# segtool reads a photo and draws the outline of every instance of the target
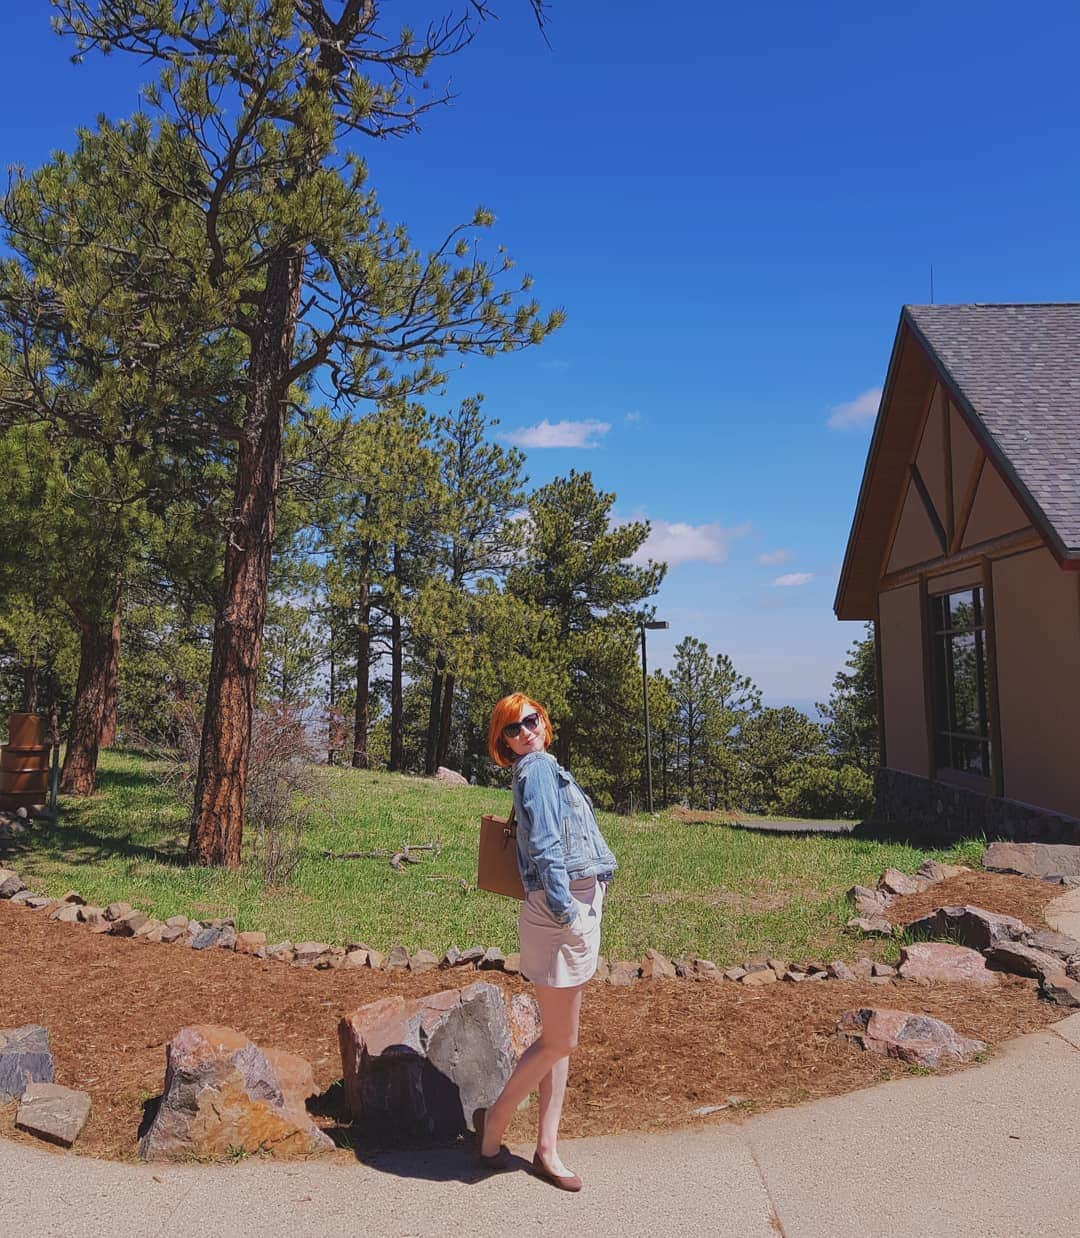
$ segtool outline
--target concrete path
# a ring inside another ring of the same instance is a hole
[[[1075,889],[1053,900],[1047,906],[1044,913],[1047,924],[1054,930],[1080,940],[1080,889]]]
[[[914,1077],[746,1120],[662,1135],[638,1135],[566,1141],[563,1156],[587,1181],[580,1196],[560,1193],[522,1171],[478,1179],[467,1152],[458,1150],[382,1155],[367,1163],[290,1165],[248,1161],[226,1167],[118,1165],[0,1140],[0,1233],[46,1238],[95,1238],[108,1233],[140,1238],[318,1238],[325,1236],[525,1238],[530,1235],[637,1236],[770,1238],[1074,1238],[1080,1230],[1080,1024],[1080,1013],[1044,1031],[1010,1041],[991,1061],[946,1077]]]

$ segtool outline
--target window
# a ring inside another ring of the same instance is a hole
[[[991,772],[987,695],[985,630],[982,588],[973,588],[930,598],[934,700],[935,749],[938,768],[989,778]]]

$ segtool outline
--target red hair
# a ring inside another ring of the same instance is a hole
[[[529,706],[539,715],[544,729],[544,747],[548,747],[552,741],[553,733],[548,713],[543,706],[522,693],[512,693],[499,701],[494,707],[489,724],[487,739],[488,752],[492,760],[500,767],[506,767],[513,763],[516,754],[510,748],[503,734],[503,730],[506,725],[518,721],[523,707]]]

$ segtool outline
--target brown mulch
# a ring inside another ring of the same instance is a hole
[[[930,914],[938,907],[972,905],[994,913],[1010,915],[1022,919],[1030,928],[1045,929],[1044,911],[1047,903],[1064,893],[1062,886],[1036,879],[985,872],[970,872],[937,884],[918,894],[895,897],[884,913],[891,923],[904,925]]]
[[[214,950],[199,952],[97,935],[0,901],[0,1028],[39,1022],[49,1029],[58,1082],[90,1091],[94,1108],[76,1149],[83,1154],[131,1160],[145,1103],[161,1093],[167,1041],[184,1025],[205,1022],[233,1026],[261,1045],[285,1048],[311,1060],[319,1086],[327,1090],[341,1074],[336,1025],[343,1012],[392,993],[418,995],[486,978],[511,991],[528,990],[526,982],[495,972],[435,972],[418,976],[367,971],[311,971]],[[643,981],[628,990],[593,983],[585,995],[579,1051],[574,1056],[563,1126],[567,1137],[687,1126],[702,1121],[690,1112],[737,1094],[750,1100],[735,1113],[754,1112],[851,1090],[907,1073],[910,1069],[831,1039],[840,1012],[861,1005],[889,1005],[944,1018],[960,1032],[993,1044],[1053,1022],[1066,1012],[1038,1000],[1033,981],[1006,976],[995,989],[837,982],[783,983],[751,990],[729,982]],[[967,901],[1045,926],[1039,909],[1061,889],[1016,877],[977,874],[943,883],[925,907]],[[517,1115],[509,1140],[529,1140],[535,1121],[535,1109]],[[0,1108],[0,1136],[30,1140],[13,1129],[16,1105]],[[919,914],[926,894],[894,902],[889,913]]]

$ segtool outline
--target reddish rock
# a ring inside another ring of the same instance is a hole
[[[955,983],[960,982],[992,985],[997,983],[997,976],[986,968],[986,961],[980,953],[967,947],[938,942],[915,943],[902,948],[899,971],[902,979],[928,983]]]
[[[193,1157],[225,1157],[240,1149],[250,1153],[265,1151],[283,1157],[305,1156],[333,1148],[333,1142],[311,1122],[304,1102],[317,1091],[310,1063],[283,1050],[261,1049],[240,1033],[227,1027],[204,1025],[183,1028],[167,1045],[167,1066],[164,1089],[158,1110],[138,1147],[143,1160],[187,1160]]]
[[[509,1007],[510,1036],[515,1056],[519,1058],[530,1045],[541,1036],[542,1023],[539,1005],[531,994],[519,993],[511,997]]]
[[[986,1047],[984,1042],[959,1036],[951,1026],[939,1020],[915,1013],[885,1008],[863,1008],[844,1012],[837,1023],[837,1034],[858,1044],[865,1050],[935,1069],[945,1057],[963,1061]]]
[[[1059,957],[1016,942],[1000,942],[985,952],[986,961],[999,970],[1029,977],[1044,978],[1062,971],[1063,963]]]
[[[345,947],[330,947],[324,955],[315,962],[315,967],[320,970],[335,970],[343,966],[347,953]]]
[[[167,918],[164,922],[168,928],[179,927],[186,929],[189,922],[188,917],[181,915],[175,915]]]
[[[398,994],[362,1007],[340,1020],[339,1031],[345,1092],[349,1111],[363,1127],[385,1135],[449,1138],[465,1129],[477,1107],[489,1105],[497,1096],[515,1064],[509,1012],[498,987],[483,981],[410,1000]]]
[[[872,936],[891,936],[893,927],[890,921],[880,916],[867,917],[867,915],[850,919],[847,923],[847,927],[857,929],[865,935]]]
[[[80,923],[80,907],[76,904],[60,901],[48,914],[49,919],[67,923]]]
[[[17,1113],[15,1124],[17,1128],[62,1147],[71,1147],[81,1132],[90,1113],[90,1096],[86,1093],[51,1083],[32,1083],[24,1090]]]
[[[922,887],[917,879],[909,876],[896,868],[887,868],[879,879],[878,886],[879,890],[891,895],[908,895],[918,893]]]
[[[710,960],[696,958],[691,961],[691,975],[695,980],[715,982],[720,980],[722,974],[716,963]]]
[[[916,870],[915,876],[930,885],[944,881],[971,871],[969,867],[961,865],[949,865],[930,860],[926,860]]]
[[[139,939],[151,942],[160,942],[162,933],[165,927],[162,921],[152,918],[148,918],[143,924],[138,927],[133,936]]]
[[[769,967],[758,971],[749,971],[741,978],[741,984],[748,987],[757,987],[778,982],[778,977],[775,971]]]
[[[102,923],[106,923],[104,916],[104,909],[100,907],[89,905],[79,906],[79,921],[91,925],[97,925]]]
[[[506,957],[501,950],[496,947],[490,947],[485,952],[478,964],[479,970],[496,970],[501,971],[505,970]]]
[[[166,944],[171,944],[179,940],[185,936],[185,930],[183,926],[178,925],[170,926],[167,923],[161,932],[160,941]]]
[[[15,871],[0,867],[0,898],[9,899],[27,888]]]
[[[132,910],[117,918],[113,918],[110,930],[111,935],[125,937],[131,937],[150,919],[147,915],[139,911]]]
[[[287,963],[292,963],[295,957],[295,953],[293,945],[290,941],[286,940],[267,947],[267,958],[276,961]]]
[[[627,987],[637,980],[640,974],[640,966],[634,961],[616,961],[611,963],[610,968],[608,982],[614,986]]]
[[[892,896],[884,890],[874,889],[856,884],[847,891],[847,898],[852,904],[858,917],[872,918],[881,917],[892,900]]]
[[[872,966],[871,976],[878,978],[890,978],[895,977],[897,973],[897,969],[881,962],[874,962]]]
[[[1026,944],[1040,951],[1054,955],[1067,962],[1076,958],[1080,958],[1080,941],[1066,934],[1048,930],[1028,934],[1024,940]]]
[[[396,969],[407,970],[410,962],[410,957],[408,951],[403,945],[398,944],[391,947],[390,951],[385,964],[387,970],[394,970]]]
[[[266,933],[259,931],[247,931],[236,934],[235,953],[259,957],[265,957],[267,944]]]
[[[857,978],[855,973],[849,965],[842,960],[835,960],[827,965],[827,973],[830,978],[840,980],[853,981]]]
[[[368,963],[369,967],[375,970],[382,970],[386,968],[387,964],[387,956],[383,953],[376,949],[370,949],[368,952]]]
[[[61,896],[59,901],[63,903],[70,903],[79,906],[86,905],[86,899],[81,896],[76,890],[70,890]]]
[[[485,956],[485,951],[483,947],[478,946],[474,946],[458,953],[454,966],[457,967],[464,967],[479,966]]]
[[[869,980],[873,973],[873,963],[871,959],[865,956],[858,958],[853,966],[853,971],[856,979],[861,980]]]
[[[767,961],[767,966],[774,971],[779,979],[783,978],[791,966],[788,961],[782,959],[770,957]]]
[[[737,965],[726,969],[722,973],[724,978],[730,981],[741,981],[748,971],[743,967]]]
[[[1067,1007],[1080,1007],[1080,981],[1060,972],[1043,978],[1040,984],[1039,989],[1041,997],[1056,1004]]]
[[[295,965],[302,967],[314,967],[325,954],[329,951],[330,947],[327,943],[309,941],[296,944],[293,950]]]
[[[354,948],[348,950],[342,963],[342,967],[347,969],[360,968],[366,968],[369,964],[369,953],[368,949]]]
[[[458,772],[446,767],[438,766],[434,775],[435,780],[446,785],[465,786],[470,785],[467,778]]]
[[[646,953],[641,965],[641,976],[646,979],[675,979],[677,974],[675,966],[663,955],[655,949],[649,948]]]
[[[1001,941],[1021,939],[1029,931],[1022,921],[1013,917],[990,912],[974,906],[939,907],[930,915],[908,925],[909,932],[939,938],[948,938],[972,949],[982,951]]]
[[[1050,879],[1080,876],[1080,846],[1037,843],[992,842],[984,853],[982,862],[985,868],[991,871],[1017,874],[1033,878]]]
[[[105,918],[111,921],[116,921],[132,912],[134,910],[131,904],[124,902],[115,902],[108,905],[104,911]]]
[[[601,955],[597,961],[596,969],[592,979],[598,982],[608,981],[610,976],[610,963]],[[520,956],[515,954],[508,956],[503,970],[508,974],[520,974]],[[510,961],[514,959],[514,966],[511,972]]]
[[[409,970],[416,973],[422,973],[437,969],[439,965],[439,958],[432,952],[425,949],[419,949],[411,955],[409,963]]]

